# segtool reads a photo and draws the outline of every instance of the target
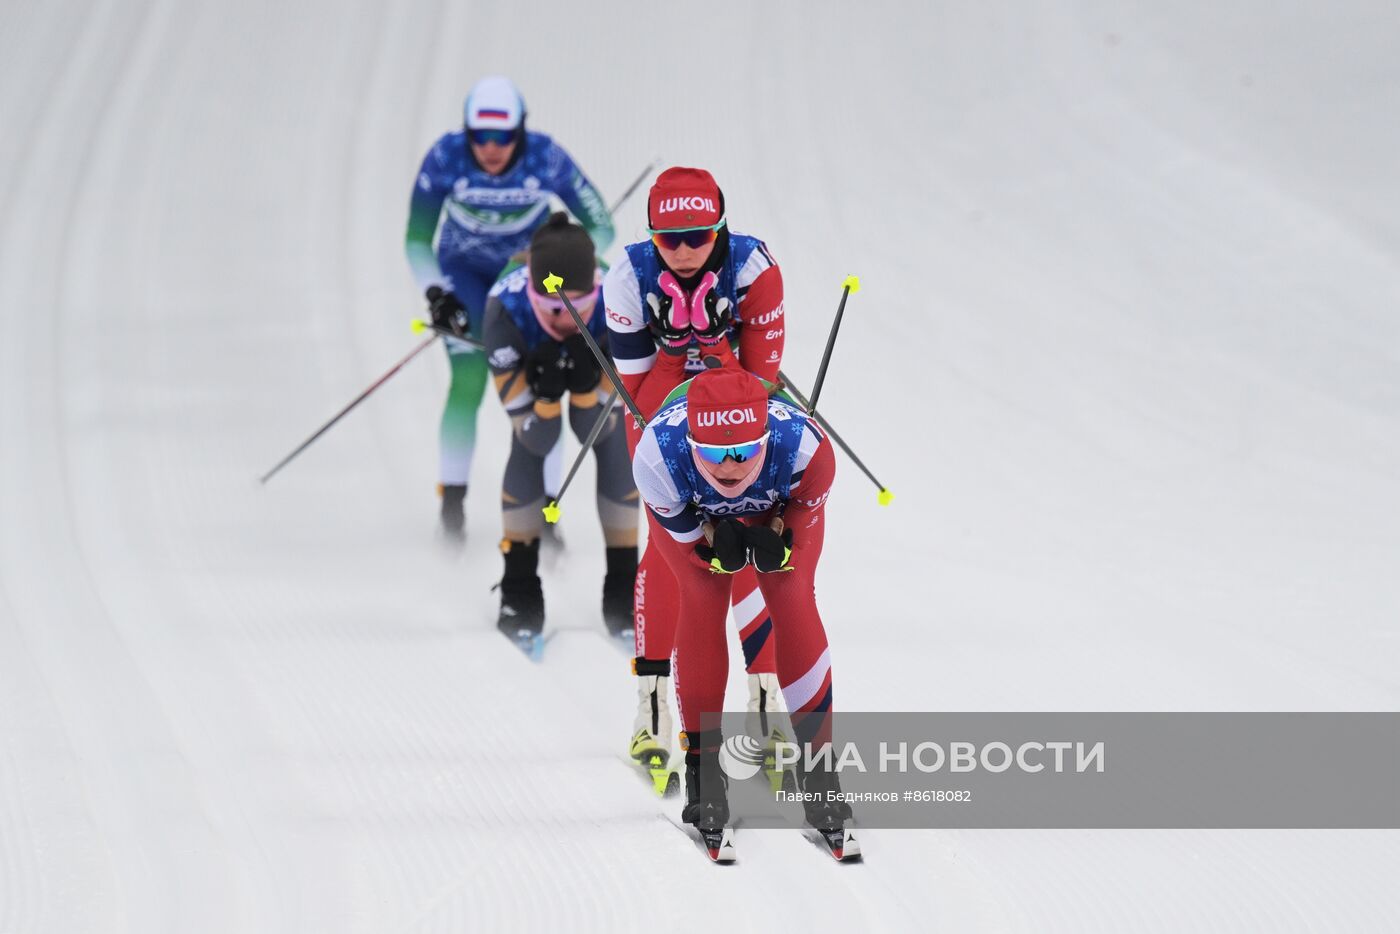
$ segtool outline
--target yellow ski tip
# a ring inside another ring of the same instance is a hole
[[[557,292],[558,288],[563,282],[563,278],[551,273],[544,278],[542,282],[548,293],[553,294]]]
[[[428,323],[421,319],[413,319],[410,325],[412,332],[419,335],[428,329]]]
[[[559,520],[561,513],[557,501],[552,501],[544,507],[542,511],[546,520],[549,524],[556,524]]]
[[[888,506],[894,498],[894,494],[887,488],[882,488],[878,495],[878,501],[881,506]]]
[[[860,285],[859,278],[854,275],[848,275],[843,281],[842,285],[852,293],[858,292],[860,289]]]

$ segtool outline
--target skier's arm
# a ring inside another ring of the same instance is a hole
[[[528,383],[525,372],[527,350],[524,338],[498,298],[493,296],[488,299],[485,313],[484,336],[485,351],[499,398],[511,420],[513,433],[528,450],[541,456],[546,455],[558,439],[562,427],[561,408],[559,401],[547,402],[536,399]]]
[[[794,468],[787,507],[783,514],[784,525],[793,532],[793,555],[799,555],[804,541],[820,534],[819,528],[824,516],[824,508],[834,479],[835,461],[831,443],[815,423],[808,421]]]
[[[751,254],[738,276],[736,320],[739,326],[739,357],[745,369],[770,382],[776,382],[784,347],[784,298],[781,272],[763,245]]]
[[[655,341],[647,327],[636,275],[629,258],[625,256],[607,272],[603,287],[603,300],[609,336],[609,353],[623,385],[635,400],[639,389],[658,357]]]
[[[667,468],[654,432],[648,428],[643,434],[633,457],[633,471],[637,489],[653,516],[675,541],[682,544],[693,543],[702,538],[701,515],[696,507],[681,496]]]
[[[443,274],[434,251],[433,240],[439,224],[443,204],[452,187],[442,156],[441,148],[443,144],[440,140],[424,159],[411,197],[409,215],[405,237],[405,248],[410,268],[421,290],[434,285],[450,290],[451,285]]]
[[[615,236],[613,223],[602,196],[565,150],[555,144],[562,158],[556,193],[574,216],[589,234],[595,245],[595,252],[600,256],[611,244]]]
[[[580,441],[585,440],[599,418],[610,417],[610,412],[618,408],[618,401],[612,384],[606,380],[592,353],[580,337],[574,336],[564,343],[572,361],[569,415],[570,426]],[[585,374],[586,383],[592,387],[586,391],[575,391],[572,381],[579,372]],[[606,330],[600,335],[595,335],[604,356],[608,355],[609,340]],[[600,438],[612,431],[614,427],[605,427]]]

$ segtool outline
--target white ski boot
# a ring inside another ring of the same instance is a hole
[[[628,754],[649,776],[657,794],[667,797],[679,791],[679,775],[668,766],[671,756],[672,716],[669,708],[670,692],[669,661],[659,662],[637,659],[633,665],[640,673],[638,678],[639,700]]]
[[[789,773],[785,774],[776,761],[776,743],[790,741],[794,734],[784,706],[780,684],[775,673],[748,673],[749,696],[746,720],[746,732],[764,745],[764,769],[773,792],[781,789],[796,790],[795,778]]]

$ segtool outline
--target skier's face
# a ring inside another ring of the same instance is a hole
[[[472,143],[471,147],[473,155],[479,165],[489,174],[497,175],[504,171],[510,160],[516,144],[514,142],[504,145],[492,142],[482,144]]]
[[[657,245],[657,251],[665,263],[674,273],[683,278],[692,276],[699,272],[709,258],[715,246],[714,241],[698,248],[694,248],[683,244],[675,249],[667,249]]]
[[[766,458],[766,451],[761,455],[739,464],[731,458],[718,465],[707,462],[692,450],[692,458],[701,476],[718,492],[726,498],[735,498],[755,482]]]
[[[568,314],[562,301],[552,296],[539,293],[532,284],[527,290],[529,300],[538,320],[547,333],[556,340],[578,333],[579,329],[572,316]],[[592,291],[564,290],[580,317],[587,323],[591,318],[601,291],[599,287],[595,287]]]

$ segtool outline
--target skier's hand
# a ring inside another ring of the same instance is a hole
[[[761,573],[769,573],[791,570],[790,560],[792,552],[793,534],[791,528],[785,528],[781,534],[766,525],[745,526],[745,537],[756,570]]]
[[[738,572],[749,563],[749,548],[746,540],[744,524],[736,519],[724,518],[714,524],[711,539],[708,544],[703,541],[696,547],[696,553],[712,572],[730,574]]]
[[[560,343],[546,340],[527,357],[525,364],[525,373],[527,381],[537,400],[547,402],[557,402],[562,396],[567,388],[569,358],[564,355]]]
[[[717,295],[715,290],[718,280],[712,271],[702,278],[691,301],[691,327],[696,338],[703,345],[712,346],[726,339],[733,316],[730,302],[727,298]]]
[[[564,351],[567,361],[566,382],[568,391],[572,394],[581,394],[591,392],[597,389],[602,373],[602,369],[583,336],[575,333],[564,342]]]
[[[703,309],[707,320],[704,328],[693,325],[695,336],[702,345],[713,345],[727,339],[733,317],[729,299],[722,297],[717,297],[712,291],[705,295],[703,302]],[[699,313],[693,311],[693,316]]]
[[[460,299],[451,291],[445,290],[434,284],[426,290],[425,295],[429,305],[429,310],[433,326],[449,328],[457,337],[464,337],[469,333],[470,325],[468,314]]]
[[[687,309],[683,303],[676,303],[670,295],[652,293],[648,293],[645,298],[651,310],[650,330],[664,352],[674,355],[685,354],[691,341],[691,331]]]

